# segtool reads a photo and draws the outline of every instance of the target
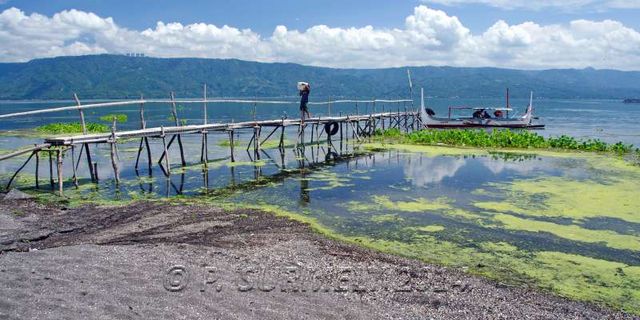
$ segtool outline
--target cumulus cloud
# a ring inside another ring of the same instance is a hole
[[[509,10],[514,9],[523,9],[536,10],[554,8],[568,11],[572,11],[584,9],[596,10],[617,9],[635,9],[640,8],[640,2],[636,0],[537,0],[533,1],[529,0],[424,0],[421,2],[440,4],[450,6],[456,6],[470,4],[480,4]]]
[[[614,20],[597,21],[577,20],[563,25],[540,25],[534,22],[510,25],[504,21],[498,21],[482,33],[474,34],[455,16],[421,5],[405,18],[404,27],[391,29],[368,26],[356,28],[337,28],[325,25],[317,25],[304,30],[292,30],[282,25],[276,27],[271,35],[263,36],[251,30],[203,23],[187,24],[158,22],[155,27],[140,31],[121,27],[112,19],[77,10],[66,10],[49,17],[35,13],[28,15],[16,8],[7,9],[0,14],[0,61],[25,61],[36,58],[66,55],[136,52],[159,57],[187,57],[232,58],[269,62],[292,62],[319,66],[369,68],[415,65],[493,66],[518,68],[587,67],[626,69],[640,69],[640,33]],[[629,5],[625,0],[610,1],[618,6]],[[477,0],[497,3],[502,0]],[[570,0],[576,3],[591,0]],[[455,2],[464,0],[436,0]],[[556,3],[550,0],[544,3]]]

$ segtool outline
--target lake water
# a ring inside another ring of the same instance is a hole
[[[597,138],[609,142],[621,141],[640,146],[640,130],[638,126],[640,119],[640,104],[625,104],[617,100],[558,100],[540,99],[534,100],[535,112],[548,127],[538,133],[548,136],[565,134],[581,138]],[[0,119],[0,130],[10,130],[30,128],[47,123],[73,121],[79,121],[76,110],[58,113],[6,119]],[[254,118],[254,106],[249,104],[209,104],[208,111],[210,122],[225,122],[250,120]],[[498,99],[426,99],[427,106],[435,110],[437,115],[447,115],[449,106],[503,106],[505,101]],[[134,129],[139,127],[139,115],[138,106],[126,106],[110,109],[92,109],[87,111],[87,121],[101,122],[98,117],[112,113],[127,114],[130,120],[127,124],[120,125],[122,129]],[[276,119],[286,116],[290,118],[300,117],[296,104],[284,105],[271,104],[256,106],[255,119]],[[332,105],[329,110],[328,106],[311,106],[312,114],[321,116],[343,114],[368,113],[374,111],[373,104],[361,104],[357,106],[353,103]],[[148,126],[173,125],[170,119],[170,106],[166,104],[150,104],[145,107]],[[73,105],[72,101],[60,102],[28,103],[0,102],[0,114],[52,107]],[[200,105],[186,104],[178,108],[179,117],[191,124],[202,123],[203,112]],[[375,107],[375,111],[393,111],[411,106],[407,104],[384,104],[378,103]],[[528,99],[511,99],[515,114],[522,114],[528,103]]]
[[[117,187],[114,182],[107,145],[92,148],[99,170],[100,182],[95,185],[87,181],[89,174],[84,161],[79,165],[80,189],[74,189],[70,179],[71,165],[68,159],[64,166],[66,194],[77,199],[106,200],[191,196],[207,199],[213,204],[242,204],[285,212],[295,218],[311,222],[349,241],[394,253],[452,266],[511,281],[533,283],[570,297],[598,302],[640,312],[640,201],[640,168],[610,157],[591,154],[570,154],[541,151],[504,153],[451,148],[362,145],[352,140],[285,149],[267,148],[257,158],[244,150],[250,136],[246,131],[237,135],[236,163],[230,163],[229,147],[222,144],[228,138],[221,134],[210,134],[208,171],[200,165],[200,135],[184,136],[189,167],[180,168],[178,152],[171,154],[172,174],[167,178],[156,162],[161,150],[160,140],[152,140],[153,168],[149,173],[144,154],[140,171],[133,170],[139,141],[123,141],[119,146],[123,182]],[[567,135],[640,145],[640,106],[613,101],[540,100],[535,102],[537,114],[548,127],[540,135]],[[253,118],[251,105],[211,105],[208,110],[212,122],[241,121]],[[77,113],[70,112],[51,116],[0,120],[1,130],[18,130],[49,122],[77,121]],[[486,101],[429,99],[428,104],[439,114],[446,114],[447,105],[500,105],[501,101]],[[263,119],[296,115],[296,106],[258,106],[256,118]],[[146,106],[150,126],[171,124],[168,105]],[[0,135],[0,149],[6,150],[42,139]],[[0,181],[5,183],[24,158],[0,162]],[[0,114],[41,107],[46,104],[2,103]],[[178,112],[189,123],[199,123],[201,106],[185,107]],[[136,128],[138,107],[125,107],[110,113],[128,113],[129,121],[118,128]],[[32,189],[34,167],[32,162],[16,185]],[[49,192],[48,163],[45,159],[40,162],[41,185],[44,192]],[[355,105],[332,106],[332,113],[355,113]],[[88,115],[89,121],[96,121],[107,112],[98,109]],[[328,115],[328,108],[313,107],[311,113]],[[288,128],[287,141],[294,141],[295,128]],[[512,103],[523,109],[527,101],[515,99]],[[359,112],[372,111],[372,106],[359,105]],[[336,160],[328,156],[332,151],[340,155]]]

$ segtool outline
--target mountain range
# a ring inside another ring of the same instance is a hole
[[[522,70],[491,68],[436,67],[432,66],[399,68],[367,69],[339,69],[309,66],[289,63],[264,63],[224,59],[131,57],[120,55],[90,55],[86,56],[46,58],[22,63],[0,63],[0,100],[46,99],[71,99],[74,91],[83,99],[137,98],[143,93],[145,97],[166,98],[172,90],[179,97],[202,97],[202,84],[207,83],[209,97],[272,97],[295,96],[297,81],[305,81],[311,83],[312,95],[315,99],[331,97],[386,98],[405,98],[409,96],[407,69],[411,72],[414,88],[424,87],[427,95],[434,97],[492,98],[504,96],[505,88],[509,87],[513,97],[528,98],[528,91],[534,91],[537,97],[550,98],[621,99],[640,96],[640,71],[630,71],[579,69]]]

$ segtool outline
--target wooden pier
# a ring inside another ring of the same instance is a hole
[[[202,139],[199,162],[206,168],[209,161],[208,142],[208,135],[212,133],[220,133],[228,135],[231,161],[235,161],[236,145],[234,133],[240,131],[250,131],[251,138],[246,148],[247,152],[252,152],[259,160],[261,148],[269,139],[278,139],[278,148],[284,149],[287,128],[295,128],[296,139],[295,146],[300,147],[310,143],[320,143],[321,139],[329,142],[353,139],[359,141],[374,134],[378,130],[397,128],[404,131],[418,129],[420,120],[416,111],[406,106],[412,100],[332,100],[324,102],[311,102],[310,105],[326,105],[330,109],[333,104],[353,103],[358,111],[358,105],[371,105],[373,112],[366,114],[360,114],[291,119],[287,118],[224,123],[211,123],[207,117],[207,105],[215,103],[229,103],[252,104],[255,108],[257,104],[299,104],[295,101],[208,99],[205,86],[203,99],[177,100],[172,92],[169,99],[146,99],[142,97],[138,100],[94,103],[83,105],[74,93],[75,105],[0,115],[0,119],[73,110],[77,110],[83,130],[83,134],[46,138],[43,143],[19,150],[0,156],[0,161],[26,154],[30,154],[28,158],[15,173],[6,186],[8,190],[14,180],[32,159],[36,158],[36,187],[39,187],[39,174],[38,170],[41,153],[48,154],[50,182],[54,188],[54,162],[56,170],[58,194],[63,195],[64,182],[62,169],[65,156],[70,150],[72,165],[72,182],[77,188],[78,184],[77,171],[84,154],[92,182],[98,182],[97,163],[92,160],[91,145],[100,144],[109,144],[111,162],[116,183],[120,183],[120,172],[118,150],[118,141],[125,139],[140,139],[134,170],[139,170],[142,158],[146,158],[147,169],[151,170],[153,163],[149,139],[160,139],[162,143],[162,152],[157,161],[166,176],[171,175],[171,166],[169,154],[176,141],[182,167],[187,165],[181,135],[201,135]],[[87,134],[84,110],[94,108],[109,108],[139,104],[140,129],[117,131],[115,118],[109,133]],[[150,103],[170,104],[173,125],[147,128],[145,117],[145,105]],[[194,125],[181,125],[176,104],[202,104],[203,112],[202,124]],[[376,112],[376,103],[389,105],[394,104],[404,104],[402,111],[398,106],[395,111]],[[310,141],[305,141],[306,135],[310,136]],[[267,134],[263,135],[263,128],[267,130]]]

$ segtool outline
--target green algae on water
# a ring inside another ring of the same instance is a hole
[[[427,226],[416,227],[412,229],[425,232],[431,233],[440,232],[446,229],[444,228],[446,227],[439,225],[429,225]]]
[[[598,217],[609,217],[640,224],[640,216],[637,211],[640,206],[640,198],[637,193],[640,188],[640,180],[620,178],[604,183],[587,180],[583,181],[570,180],[560,177],[545,177],[533,179],[519,180],[508,183],[500,183],[494,185],[498,193],[507,196],[499,201],[478,202],[474,205],[481,209],[505,213],[512,213],[540,217],[565,217],[577,220]]]
[[[394,214],[383,214],[381,215],[375,215],[370,218],[371,221],[378,223],[393,222],[401,221],[404,219]]]

